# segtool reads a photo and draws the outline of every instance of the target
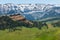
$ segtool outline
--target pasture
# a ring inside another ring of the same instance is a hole
[[[2,30],[0,30],[0,40],[60,40],[60,27],[56,27],[48,28],[48,29],[45,27],[41,28],[43,29],[34,28],[36,27],[30,28],[22,27],[22,30],[18,30],[11,32],[8,31],[8,29]]]

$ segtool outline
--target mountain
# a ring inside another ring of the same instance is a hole
[[[36,20],[43,21],[53,19],[58,19],[56,18],[60,19],[60,6],[55,4],[16,4],[9,3],[5,4],[0,4],[0,16],[7,15],[9,15],[20,14],[28,20]]]
[[[39,11],[37,12],[37,11],[27,14],[29,16],[29,15],[32,15],[30,17],[27,18],[26,14],[25,15],[28,20],[32,20],[30,19],[31,17],[32,16],[32,17],[34,20],[40,20],[40,21],[50,20],[50,19],[57,19],[57,18],[60,19],[60,7],[53,7],[49,9],[46,9],[45,11],[41,12]],[[29,19],[28,19],[29,18]]]

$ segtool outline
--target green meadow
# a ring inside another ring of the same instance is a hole
[[[30,28],[22,27],[22,30],[18,30],[11,32],[7,31],[10,29],[2,30],[0,30],[0,40],[60,40],[60,27],[56,27],[48,28],[48,29],[45,27],[44,27],[40,29],[33,27],[35,28]]]

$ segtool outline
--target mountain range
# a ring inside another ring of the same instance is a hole
[[[0,16],[9,15],[20,14],[28,20],[36,20],[43,21],[52,19],[56,20],[57,18],[59,21],[60,17],[60,5],[56,4],[16,4],[9,3],[5,4],[0,4]]]

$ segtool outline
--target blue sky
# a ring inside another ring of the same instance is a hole
[[[40,4],[60,4],[60,0],[0,0],[0,4],[10,3],[19,4],[27,4],[31,3],[32,4],[37,4],[35,3]]]

